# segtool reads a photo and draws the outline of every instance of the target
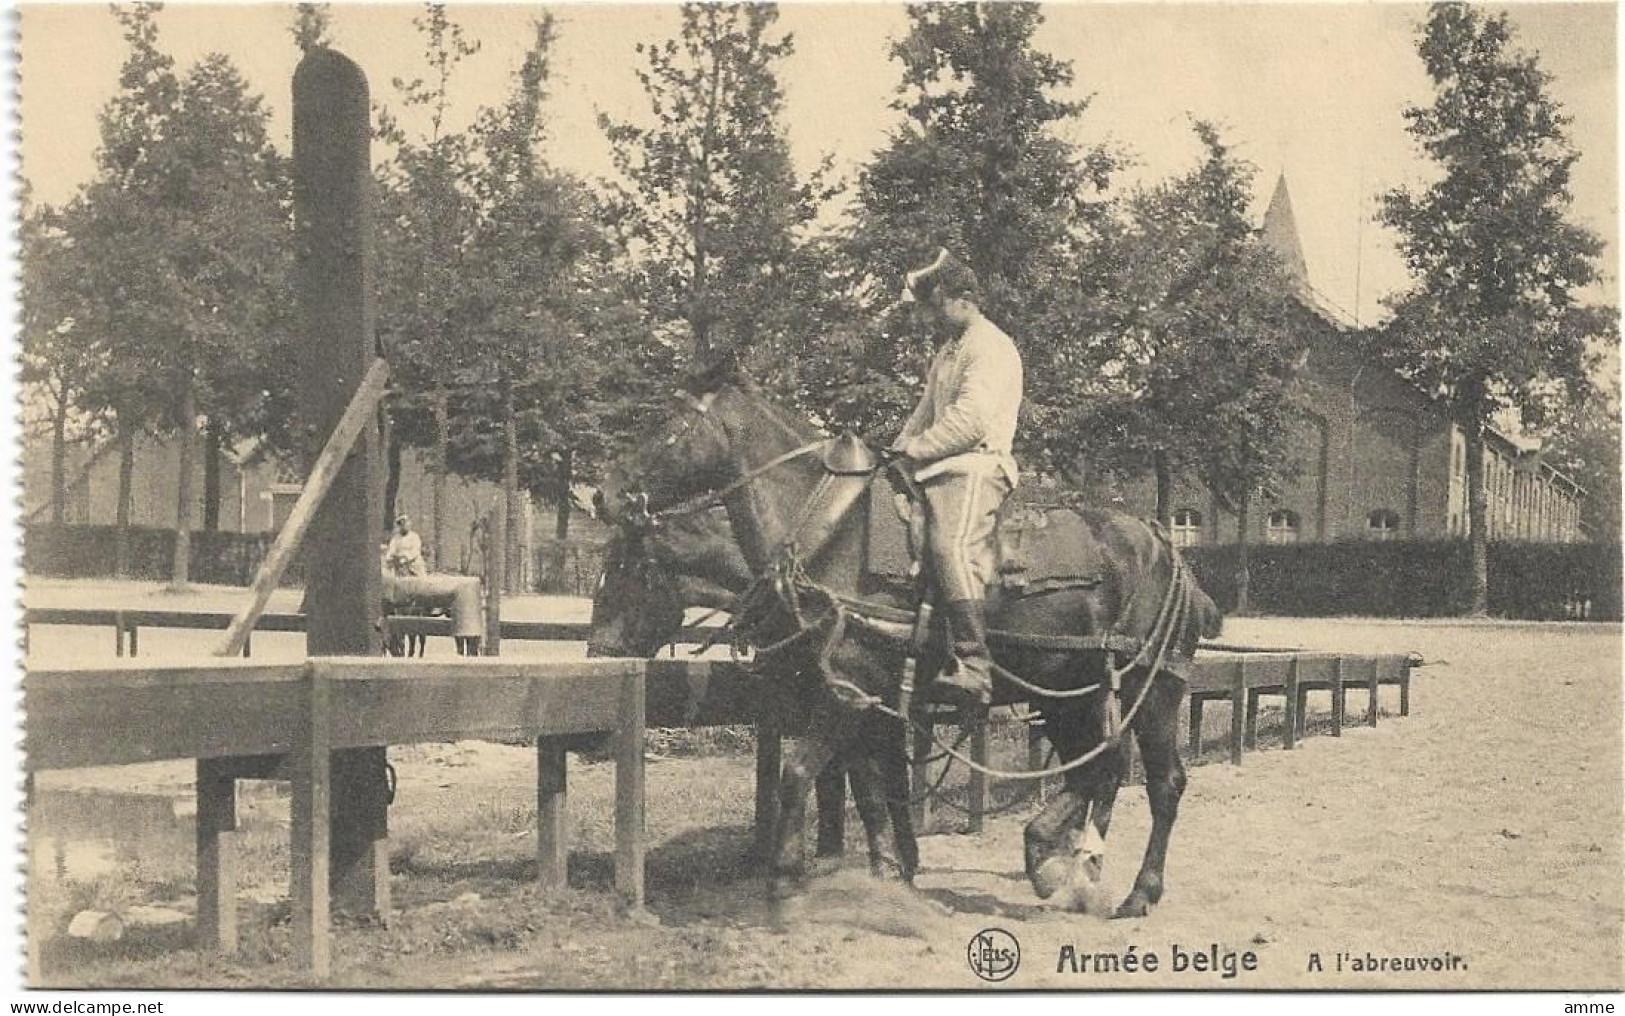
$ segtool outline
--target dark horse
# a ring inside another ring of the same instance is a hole
[[[805,874],[803,830],[808,785],[833,758],[875,757],[865,738],[890,737],[902,754],[906,639],[889,630],[885,615],[913,604],[873,588],[864,576],[864,527],[851,486],[827,470],[819,454],[826,444],[808,424],[788,419],[759,395],[734,383],[686,397],[687,407],[612,471],[601,492],[606,506],[620,506],[628,520],[671,518],[718,503],[725,504],[736,541],[757,580],[745,611],[745,633],[759,651],[792,648],[801,662],[811,708],[806,736],[783,769],[774,887],[780,888]],[[1095,582],[1061,584],[1036,595],[1006,596],[990,601],[995,657],[1001,668],[999,701],[1031,700],[1065,773],[1065,789],[1025,828],[1025,870],[1042,899],[1065,887],[1081,902],[1081,880],[1095,880],[1127,754],[1124,738],[1131,729],[1140,748],[1154,823],[1140,870],[1117,916],[1143,916],[1161,899],[1167,846],[1186,779],[1177,747],[1177,725],[1185,686],[1178,676],[1203,634],[1218,634],[1219,613],[1195,585],[1173,546],[1152,525],[1111,511],[1079,511],[1062,530],[1089,544],[1102,565]]]
[[[594,596],[588,648],[588,656],[652,656],[679,636],[688,607],[731,610],[755,578],[733,539],[726,515],[718,510],[683,514],[653,525],[626,524],[618,528],[605,547],[603,569]],[[883,762],[874,758],[853,760],[851,778],[853,793],[870,838],[870,865],[879,875],[892,865],[906,882],[919,866],[906,799],[887,792],[906,791],[905,761],[900,754]],[[844,853],[846,765],[831,764],[816,779],[818,821],[815,857],[837,859]],[[885,807],[892,823],[907,833],[899,838],[885,822],[870,821]],[[892,834],[890,844],[875,838]],[[901,859],[890,852],[895,845]]]

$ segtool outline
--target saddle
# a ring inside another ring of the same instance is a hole
[[[1101,550],[1085,520],[1075,510],[1063,506],[1034,504],[1010,500],[1000,510],[996,531],[995,572],[987,591],[989,600],[1037,595],[1064,589],[1094,587],[1102,581],[1106,566]],[[912,582],[925,568],[925,506],[887,477],[879,476],[871,484],[868,496],[865,573],[870,584],[889,587]]]

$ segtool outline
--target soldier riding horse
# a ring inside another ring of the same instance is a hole
[[[949,657],[950,644],[923,608],[917,569],[905,568],[901,578],[875,566],[878,536],[891,509],[891,483],[910,484],[852,438],[825,439],[734,378],[718,377],[719,384],[688,393],[668,424],[613,470],[601,491],[604,505],[627,526],[644,528],[722,504],[754,580],[735,605],[731,634],[782,673],[805,683],[810,713],[807,734],[783,769],[773,885],[780,891],[805,874],[803,831],[808,786],[833,758],[868,758],[901,753],[901,743],[878,749],[861,739],[903,735],[918,675],[935,674]],[[1111,511],[1026,512],[1018,506],[1000,516],[998,578],[987,592],[997,702],[1027,701],[1041,715],[1066,787],[1025,830],[1026,871],[1043,899],[1065,888],[1080,902],[1084,881],[1094,881],[1127,755],[1123,738],[1132,730],[1140,748],[1154,823],[1141,868],[1118,916],[1143,916],[1161,899],[1166,851],[1186,777],[1178,751],[1177,727],[1187,671],[1199,638],[1218,634],[1219,615],[1169,541],[1155,526]]]

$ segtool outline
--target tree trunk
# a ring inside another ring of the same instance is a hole
[[[436,392],[434,401],[435,437],[432,485],[433,506],[432,511],[430,566],[436,570],[447,571],[443,564],[443,541],[448,464],[449,426],[446,392],[442,389]]]
[[[180,424],[176,432],[179,448],[176,531],[169,589],[172,593],[189,591],[190,554],[190,534],[192,526],[192,479],[196,426],[195,380],[189,370],[184,378],[181,401]]]
[[[503,465],[503,490],[505,506],[505,555],[506,565],[503,575],[503,591],[509,594],[517,594],[521,576],[521,541],[522,511],[518,481],[518,459],[517,428],[511,387],[504,384],[502,396],[503,401],[502,412],[504,444]]]
[[[66,464],[66,432],[67,408],[65,400],[58,407],[53,419],[51,474],[51,520],[53,524],[60,525],[64,523],[67,497]]]
[[[569,527],[573,505],[572,493],[573,479],[573,450],[566,450],[562,455],[559,471],[559,495],[555,525],[555,539],[562,542],[568,538]]]
[[[1488,611],[1487,552],[1487,511],[1485,491],[1483,413],[1474,407],[1463,425],[1466,449],[1470,559],[1468,616],[1485,617]]]
[[[206,424],[204,447],[204,485],[203,530],[210,532],[218,532],[221,503],[221,464],[223,437],[219,423],[211,416]]]
[[[1165,532],[1172,532],[1172,482],[1171,469],[1166,453],[1159,449],[1153,455],[1156,490],[1156,498],[1155,509],[1157,521],[1163,528]]]
[[[130,519],[132,502],[135,443],[137,428],[132,419],[121,418],[119,422],[119,463],[114,561],[115,577],[126,578],[129,574]]]
[[[1238,508],[1238,526],[1236,588],[1236,602],[1232,612],[1238,615],[1246,615],[1250,610],[1250,559],[1249,552],[1250,502],[1251,498],[1250,493],[1243,493]]]
[[[402,447],[398,432],[385,414],[382,419],[382,435],[386,456],[386,477],[383,500],[384,516],[383,525],[386,530],[392,527],[396,515],[402,468]]]

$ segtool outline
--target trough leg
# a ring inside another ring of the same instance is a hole
[[[1381,660],[1373,657],[1367,682],[1368,690],[1367,725],[1374,728],[1378,723],[1380,672]]]
[[[1301,708],[1300,697],[1300,677],[1299,660],[1293,659],[1289,664],[1284,686],[1285,698],[1284,705],[1283,748],[1290,751],[1296,747]]]
[[[642,665],[638,663],[622,677],[620,717],[616,733],[616,790],[615,823],[616,854],[615,875],[617,890],[627,910],[640,910],[644,903],[645,838],[644,834],[645,790],[644,782],[645,686]]]
[[[40,872],[41,855],[44,851],[43,835],[35,811],[34,774],[28,773],[24,778],[25,838],[26,861],[25,904],[25,975],[27,988],[39,988],[42,984],[42,937],[45,932],[45,921],[41,918],[39,903],[44,880]]]
[[[388,817],[387,750],[378,746],[335,751],[330,765],[333,800],[344,803],[331,837],[333,853],[331,875],[335,909],[347,914],[387,921],[391,909],[388,861]]]
[[[1202,746],[1202,728],[1205,700],[1197,694],[1191,694],[1189,706],[1189,740],[1190,756],[1193,761],[1200,758]]]
[[[1257,749],[1258,714],[1260,705],[1261,693],[1257,690],[1250,688],[1247,692],[1247,703],[1245,725],[1245,742],[1247,747]]]
[[[538,830],[537,851],[538,869],[537,880],[539,888],[546,889],[567,885],[568,846],[567,817],[567,766],[566,739],[553,737],[539,737],[537,743],[537,818]]]
[[[294,962],[320,979],[330,974],[330,931],[331,749],[328,681],[316,674],[311,681],[311,707],[302,732],[290,755],[288,767],[290,782],[290,839]]]
[[[236,904],[237,870],[235,847],[237,821],[235,812],[236,780],[227,767],[226,760],[202,759],[196,761],[196,816],[195,820],[197,905],[196,924],[200,948],[228,954],[237,952],[238,936]]]
[[[913,823],[917,835],[927,835],[931,833],[932,811],[930,795],[926,792],[931,783],[929,759],[933,751],[935,726],[930,717],[921,715],[913,732],[913,758],[911,788]]]
[[[990,803],[990,789],[988,777],[982,772],[972,769],[969,776],[968,791],[968,814],[967,831],[971,833],[979,833],[983,830],[984,818]],[[971,733],[971,756],[979,765],[988,766],[989,752],[988,722],[985,718]]]
[[[771,862],[774,845],[774,832],[778,818],[780,805],[779,791],[782,765],[782,738],[777,720],[765,714],[757,719],[756,786],[754,828],[755,857],[765,862]],[[843,776],[842,805],[844,809],[844,780]]]
[[[1245,736],[1244,719],[1248,697],[1246,666],[1245,659],[1236,663],[1234,676],[1232,680],[1230,748],[1232,764],[1238,765],[1242,763]]]
[[[1341,655],[1333,661],[1333,668],[1331,682],[1332,711],[1333,715],[1333,737],[1340,737],[1344,719],[1346,704],[1346,696],[1343,681],[1344,659]]]
[[[1408,662],[1403,668],[1400,675],[1400,716],[1405,717],[1409,716],[1410,710],[1410,690],[1412,669]]]
[[[139,655],[138,648],[138,641],[139,627],[135,625],[130,625],[127,630],[128,634],[128,640],[129,656],[133,658]]]
[[[115,630],[115,656],[121,658],[125,656],[125,627],[122,615],[116,613],[114,626]]]

